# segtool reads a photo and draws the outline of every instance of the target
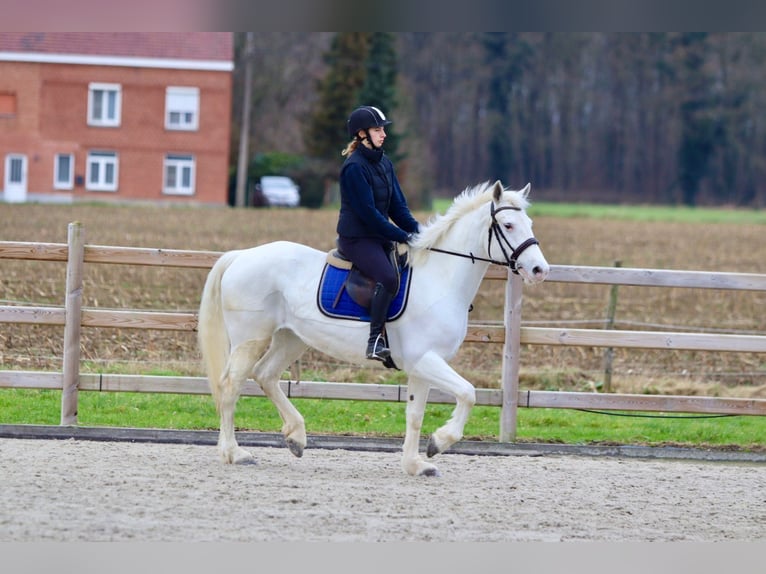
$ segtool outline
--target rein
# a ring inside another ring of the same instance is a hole
[[[506,206],[495,209],[494,202],[490,204],[492,223],[488,231],[487,252],[490,258],[485,258],[469,253],[468,254],[431,247],[427,249],[431,251],[470,259],[474,264],[477,260],[507,267],[515,274],[519,274],[517,267],[517,260],[526,249],[533,245],[539,245],[539,241],[535,237],[531,237],[527,239],[515,248],[510,243],[500,229],[500,226],[495,218],[496,213],[506,209],[518,211],[522,211],[519,207]],[[491,249],[493,234],[496,239],[505,258],[505,262],[491,258]],[[510,255],[507,253],[510,249]]]

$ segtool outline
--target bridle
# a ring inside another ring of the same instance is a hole
[[[479,261],[486,262],[508,267],[513,273],[518,275],[517,260],[525,250],[533,245],[539,245],[539,241],[534,236],[530,237],[514,248],[502,232],[499,224],[496,219],[496,214],[504,210],[522,211],[520,207],[506,206],[495,208],[494,202],[490,202],[490,210],[492,222],[488,230],[487,251],[489,258],[485,258],[477,256],[472,253],[467,254],[431,247],[427,249],[437,252],[461,257],[471,259],[472,263]],[[493,235],[496,240],[503,254],[505,261],[496,260],[491,257],[491,250]]]

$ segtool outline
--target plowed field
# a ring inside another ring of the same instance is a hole
[[[325,250],[334,246],[336,212],[332,210],[247,209],[88,205],[4,205],[0,205],[0,240],[66,243],[68,223],[79,220],[84,227],[86,244],[223,251],[285,238]],[[618,260],[627,267],[763,273],[766,269],[765,227],[753,225],[613,221],[605,219],[536,217],[534,229],[550,264],[610,266]],[[618,391],[718,396],[766,397],[766,362],[761,354],[616,350],[611,388]],[[699,330],[726,333],[766,333],[766,293],[707,290],[621,287],[618,300],[615,327],[629,329]],[[202,270],[88,264],[84,273],[84,307],[196,311],[206,272]],[[85,328],[81,353],[83,372],[171,373],[203,375],[194,333]],[[546,283],[524,289],[523,323],[550,326],[603,326],[610,287]],[[563,348],[527,346],[522,350],[522,388],[589,390],[600,385],[604,377],[604,350],[599,348]],[[64,305],[65,267],[62,263],[0,260],[0,304]],[[0,328],[0,369],[61,370],[63,327],[2,324]],[[310,351],[301,359],[302,379],[376,382],[399,375],[374,364],[362,368],[338,363]],[[500,383],[501,345],[465,344],[452,364],[478,387],[497,387]],[[504,281],[485,281],[474,303],[470,321],[502,321]],[[415,214],[423,222],[429,213]]]

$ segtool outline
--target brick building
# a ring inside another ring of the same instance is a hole
[[[201,32],[165,33],[102,33],[0,32],[0,199],[9,202],[129,201],[226,204],[230,138],[233,56],[233,34]]]

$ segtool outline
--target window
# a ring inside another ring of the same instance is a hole
[[[17,114],[16,107],[16,93],[0,92],[0,116],[13,116]]]
[[[22,202],[26,201],[27,191],[27,155],[19,154],[12,153],[5,156],[4,197],[5,202]]]
[[[194,194],[195,178],[195,161],[192,155],[178,155],[168,154],[165,159],[164,166],[164,180],[163,191],[166,194],[183,195],[190,195]]]
[[[26,156],[22,155],[8,155],[6,158],[6,180],[7,184],[20,184],[24,183],[26,176]]]
[[[166,93],[165,128],[171,130],[198,130],[199,103],[199,89],[194,87],[167,87]]]
[[[54,189],[64,189],[69,190],[73,189],[74,156],[70,154],[56,154],[54,161]]]
[[[87,162],[86,189],[97,191],[116,191],[118,179],[118,161],[117,154],[113,152],[89,152]]]
[[[89,85],[88,108],[88,124],[95,126],[115,127],[120,125],[121,113],[121,86],[118,84],[108,84],[92,83]]]

